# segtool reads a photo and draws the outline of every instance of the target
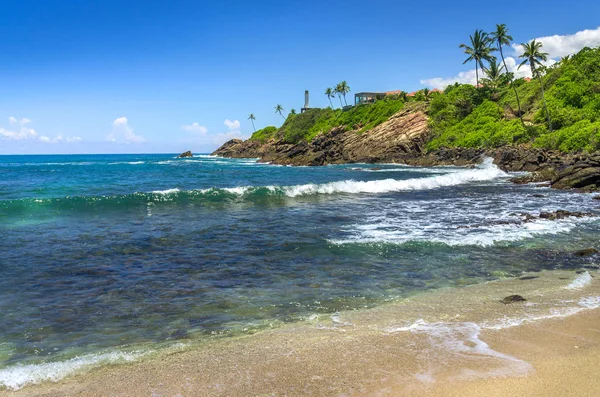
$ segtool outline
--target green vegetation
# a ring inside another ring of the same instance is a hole
[[[404,106],[404,100],[397,98],[387,98],[374,103],[356,106],[348,110],[326,108],[322,109],[311,109],[299,114],[290,113],[283,125],[278,129],[272,126],[256,131],[250,139],[265,142],[271,138],[283,140],[288,143],[297,143],[303,140],[310,141],[321,133],[325,133],[338,126],[344,130],[355,130],[361,133],[373,128],[387,120]]]
[[[278,128],[274,126],[268,126],[264,128],[254,132],[250,139],[264,143],[270,139],[275,138]]]
[[[472,46],[460,45],[470,52],[468,60],[476,60],[476,66],[484,71],[486,77],[479,80],[484,86],[458,85],[447,86],[443,93],[432,98],[430,102],[429,113],[433,137],[427,147],[432,150],[442,147],[482,147],[491,148],[505,145],[522,144],[568,152],[595,151],[600,149],[600,48],[585,48],[575,55],[565,58],[550,67],[544,67],[541,61],[546,60],[547,54],[543,53],[541,43],[534,41],[522,44],[524,51],[522,65],[529,65],[534,79],[513,79],[512,73],[508,73],[501,51],[502,45],[509,45],[511,39],[504,25],[497,25],[497,30],[492,35],[492,39],[487,39],[484,32],[478,31],[471,38]],[[485,59],[486,50],[475,51],[478,43],[487,41],[489,51],[500,51],[503,67],[497,63],[495,58]],[[478,57],[488,63],[478,62]]]

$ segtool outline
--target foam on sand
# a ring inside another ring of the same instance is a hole
[[[127,352],[113,352],[98,354],[92,354],[74,358],[63,361],[37,364],[19,365],[0,369],[0,386],[13,390],[18,390],[27,385],[40,383],[44,381],[51,381],[56,382],[71,374],[94,367],[101,365],[132,362],[137,360],[147,353],[137,352],[125,353]]]

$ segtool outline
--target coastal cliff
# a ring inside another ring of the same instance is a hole
[[[281,140],[271,139],[264,143],[254,140],[243,141],[238,139],[230,140],[213,153],[213,155],[236,158],[260,158],[260,161],[291,165],[319,165],[361,162],[373,163],[382,162],[400,162],[405,158],[417,156],[421,153],[427,140],[429,132],[428,119],[422,107],[414,109],[404,109],[391,116],[388,120],[368,131],[361,133],[355,129],[345,130],[343,126],[336,127],[325,133],[317,136],[309,143],[303,140],[295,144],[286,143]]]

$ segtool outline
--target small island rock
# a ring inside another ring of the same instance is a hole
[[[191,151],[187,151],[183,153],[178,156],[178,158],[188,158],[193,157],[193,155]]]

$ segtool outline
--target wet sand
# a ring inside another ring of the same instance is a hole
[[[600,309],[584,310],[570,316],[539,320],[501,329],[479,328],[485,321],[512,318],[528,308],[522,304],[502,305],[497,299],[511,293],[527,291],[531,308],[555,298],[553,294],[576,298],[600,293],[597,279],[584,288],[585,292],[564,290],[560,285],[568,283],[561,273],[553,273],[547,282],[540,279],[525,282],[514,280],[428,294],[416,299],[370,310],[342,313],[339,318],[316,319],[250,336],[199,345],[185,351],[160,354],[137,363],[105,367],[69,377],[55,383],[28,386],[17,392],[1,391],[2,396],[236,396],[398,396],[402,395],[471,396],[538,396],[594,396],[600,394]],[[427,311],[430,317],[420,321],[416,316]]]

